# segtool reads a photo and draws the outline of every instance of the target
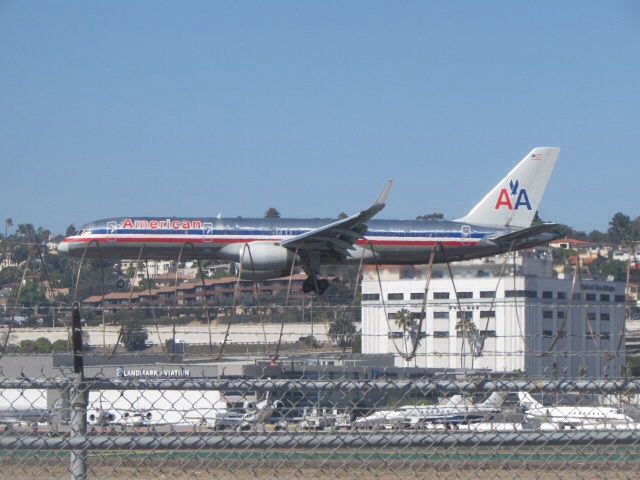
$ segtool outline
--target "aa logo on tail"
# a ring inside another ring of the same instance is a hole
[[[525,207],[529,210],[533,210],[529,200],[527,192],[525,188],[520,188],[519,181],[517,180],[510,180],[509,185],[509,189],[505,188],[502,188],[499,193],[495,207],[496,211],[505,206],[509,210],[516,210],[521,207]],[[515,202],[512,201],[513,198]]]

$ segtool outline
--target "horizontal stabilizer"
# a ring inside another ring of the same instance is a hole
[[[562,237],[558,230],[560,226],[559,224],[551,223],[545,223],[527,228],[492,238],[489,239],[496,244],[508,244],[512,242],[517,243],[527,243],[527,241],[536,239],[536,241],[541,234],[551,234],[548,241]]]

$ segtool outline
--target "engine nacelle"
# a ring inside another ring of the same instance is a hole
[[[276,244],[265,242],[263,243],[254,242],[241,246],[238,253],[238,261],[242,263],[241,279],[261,280],[285,276],[289,274],[294,258],[294,254],[286,248]]]

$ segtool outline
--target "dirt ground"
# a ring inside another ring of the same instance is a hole
[[[640,479],[640,465],[636,462],[624,462],[591,464],[585,463],[546,463],[508,464],[463,461],[442,463],[436,462],[377,461],[363,462],[301,462],[297,466],[286,462],[254,461],[250,462],[230,460],[219,462],[193,458],[176,461],[151,461],[147,459],[139,460],[135,457],[111,458],[90,458],[88,479],[139,480],[149,478],[168,480],[211,478],[228,480],[263,479],[340,480],[355,479],[439,479],[508,479],[529,480],[552,479],[570,480],[587,479]],[[70,478],[67,458],[42,458],[26,457],[21,459],[1,459],[0,464],[0,479],[15,480],[40,480]]]

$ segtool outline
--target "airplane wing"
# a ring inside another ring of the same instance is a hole
[[[498,244],[508,244],[513,241],[515,244],[524,243],[531,240],[538,239],[541,235],[548,234],[550,241],[562,236],[556,231],[560,225],[553,223],[544,223],[527,228],[526,228],[510,233],[490,238],[491,241]]]
[[[354,244],[363,237],[367,230],[365,223],[372,218],[384,208],[388,196],[392,185],[392,180],[389,180],[375,202],[368,208],[355,215],[337,221],[309,232],[284,240],[281,245],[291,250],[309,251],[315,250],[325,254],[333,255],[342,258],[346,256],[348,250],[352,249]]]

